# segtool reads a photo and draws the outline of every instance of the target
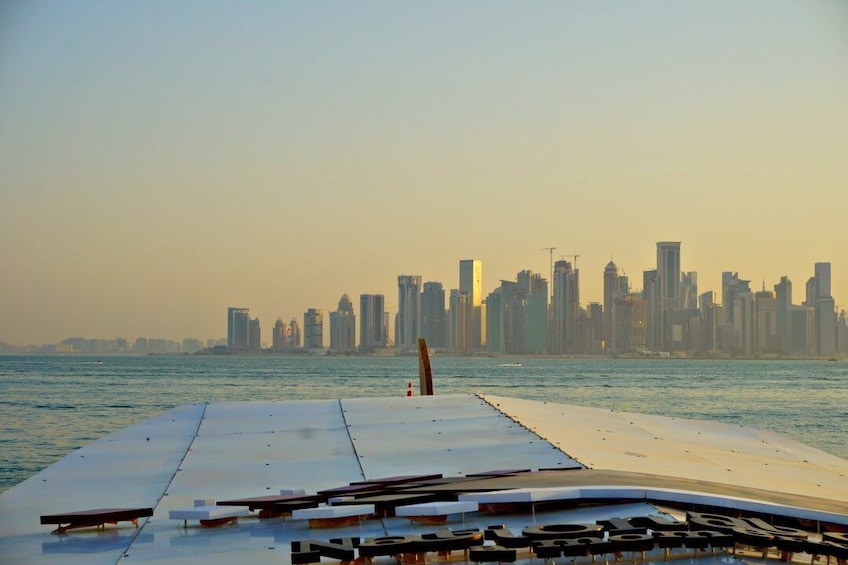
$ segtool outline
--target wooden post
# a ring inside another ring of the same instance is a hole
[[[433,387],[432,374],[426,342],[424,338],[418,338],[419,354],[419,377],[420,395],[434,395]]]

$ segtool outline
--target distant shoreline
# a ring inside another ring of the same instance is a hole
[[[584,354],[576,355],[489,354],[485,353],[466,355],[444,354],[430,352],[432,358],[463,359],[482,359],[505,360],[516,359],[527,360],[531,359],[554,360],[635,360],[696,361],[705,360],[728,361],[742,360],[753,361],[814,361],[835,362],[848,360],[848,356],[841,354],[831,357],[810,356],[728,355],[674,355],[652,354],[590,355]],[[415,357],[414,353],[391,352],[385,353],[334,353],[280,352],[264,350],[260,352],[215,352],[203,351],[192,353],[108,353],[98,354],[86,352],[0,352],[0,356],[75,357],[96,359],[122,357],[252,357],[333,358],[386,358]]]

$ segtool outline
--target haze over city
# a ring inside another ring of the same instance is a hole
[[[309,308],[335,309],[341,295],[384,294],[393,311],[399,274],[417,274],[455,289],[458,259],[481,259],[485,294],[524,268],[547,274],[550,260],[580,254],[581,303],[603,302],[603,268],[612,258],[639,289],[643,270],[656,268],[656,241],[682,241],[681,268],[698,272],[699,290],[721,292],[721,272],[736,271],[756,289],[773,287],[784,274],[793,281],[798,303],[816,261],[832,263],[832,294],[839,310],[848,302],[848,4],[779,1],[618,3],[338,2],[307,3],[163,2],[4,2],[0,7],[0,341],[14,344],[54,343],[70,335],[222,338],[226,331],[226,307],[243,305],[269,329],[276,318],[300,317]]]

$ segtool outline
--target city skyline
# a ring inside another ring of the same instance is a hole
[[[384,294],[388,311],[398,310],[396,276],[410,272],[443,283],[447,301],[458,286],[456,260],[472,256],[483,262],[483,295],[524,269],[550,276],[551,263],[564,258],[581,270],[580,303],[604,302],[602,271],[611,259],[636,287],[656,261],[655,241],[682,241],[682,271],[698,271],[700,290],[721,293],[721,273],[728,270],[769,289],[785,275],[793,281],[797,303],[815,262],[831,262],[832,295],[840,309],[848,302],[848,253],[844,240],[848,216],[848,105],[848,6],[844,2],[779,0],[612,3],[420,3],[358,2],[239,4],[216,2],[12,2],[0,5],[0,263],[0,341],[20,345],[57,342],[71,335],[221,338],[225,308],[244,305],[262,324],[266,343],[275,318],[300,320],[309,307],[330,312],[341,295]]]
[[[403,350],[415,349],[417,337],[436,337],[437,347],[456,348],[457,323],[466,328],[468,341],[454,352],[461,354],[486,351],[486,307],[491,325],[494,307],[500,308],[505,293],[519,291],[538,324],[544,318],[549,318],[544,325],[551,341],[540,335],[535,337],[536,346],[553,355],[567,353],[569,348],[581,348],[577,341],[579,317],[597,318],[597,337],[608,342],[615,335],[616,303],[627,295],[637,295],[654,304],[646,319],[652,334],[645,337],[645,348],[654,351],[666,351],[675,339],[665,334],[674,323],[681,324],[681,318],[672,311],[698,310],[705,317],[710,306],[725,307],[720,318],[733,326],[734,304],[743,292],[758,304],[762,297],[778,305],[768,322],[776,333],[783,333],[782,326],[791,327],[791,320],[785,319],[787,309],[805,305],[814,310],[815,325],[833,325],[848,309],[832,292],[832,264],[827,261],[816,261],[802,287],[785,275],[773,284],[751,285],[752,280],[741,278],[739,272],[723,271],[718,291],[698,287],[698,271],[681,269],[681,242],[656,242],[656,266],[642,270],[643,287],[633,284],[633,279],[611,260],[602,272],[603,301],[584,301],[580,295],[586,275],[563,258],[555,262],[552,284],[544,274],[530,270],[518,270],[511,279],[502,279],[486,290],[483,263],[480,259],[459,260],[459,275],[456,286],[417,275],[402,274],[396,277],[399,302],[411,305],[392,308],[383,293],[363,293],[358,296],[363,315],[359,319],[347,292],[343,293],[336,308],[310,307],[295,315],[278,314],[272,330],[268,320],[259,340],[261,320],[246,307],[228,307],[224,335],[198,339],[197,335],[168,338],[140,335],[135,338],[135,344],[158,341],[158,347],[150,350],[160,353],[180,352],[179,342],[190,342],[194,351],[197,344],[205,343],[207,348],[223,346],[232,352],[284,351],[327,348],[333,340],[334,323],[342,324],[337,328],[348,334],[343,351],[372,351],[386,346]],[[119,339],[124,346],[131,346],[125,335],[110,338],[86,336],[77,333],[56,341],[37,344],[13,344],[0,339],[0,343],[16,347],[27,345],[45,346],[82,340],[104,342]],[[429,295],[433,290],[439,293],[441,330],[427,322],[437,305]],[[473,342],[474,326],[482,324],[483,345]],[[821,321],[822,299],[829,300],[824,305],[834,316]],[[474,293],[480,294],[483,314],[473,308]],[[300,319],[306,329],[301,343]],[[806,288],[805,293],[792,292],[793,288]],[[292,328],[279,334],[280,326]],[[344,322],[338,315],[351,317]],[[364,334],[368,336],[365,344],[361,341]],[[463,295],[462,303],[454,300]],[[318,333],[311,329],[317,323]],[[323,322],[326,311],[328,323]]]

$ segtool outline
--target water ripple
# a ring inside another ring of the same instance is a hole
[[[128,356],[106,358],[103,366],[87,356],[0,356],[0,406],[3,448],[0,452],[0,489],[8,488],[92,440],[176,406],[201,401],[309,400],[377,396],[405,396],[408,382],[418,383],[418,363],[415,357],[325,357],[260,355],[256,356]],[[802,361],[561,359],[555,358],[521,358],[521,366],[502,366],[504,359],[432,357],[436,394],[482,393],[671,416],[712,420],[768,428],[843,457],[848,455],[848,373],[843,364]]]

